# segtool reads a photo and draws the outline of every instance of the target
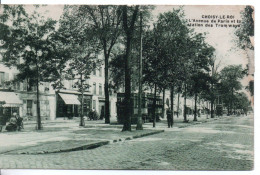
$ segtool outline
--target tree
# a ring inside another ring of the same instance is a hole
[[[109,75],[110,80],[110,84],[109,84],[111,89],[114,89],[114,91],[119,91],[120,89],[124,89],[125,85],[125,57],[123,53],[119,52],[120,53],[114,54],[111,57],[111,62],[110,60],[109,65],[110,77]],[[131,64],[131,88],[133,91],[137,89],[138,81],[138,73],[137,75],[138,67],[137,61],[138,55],[134,52],[132,52],[130,64]]]
[[[192,68],[190,72],[191,74],[189,82],[188,90],[190,96],[194,96],[195,107],[194,110],[194,121],[197,121],[197,103],[198,97],[202,91],[208,91],[209,87],[208,85],[209,79],[207,72],[210,70],[209,67],[210,60],[213,55],[215,49],[207,44],[204,39],[206,38],[200,33],[199,34],[195,34],[190,43],[190,51],[194,53],[191,56],[191,60],[192,58],[191,64]]]
[[[3,44],[1,45],[1,49],[3,57],[3,62],[8,66],[16,66],[19,71],[17,78],[19,80],[28,80],[31,86],[36,86],[37,122],[37,128],[38,130],[42,129],[41,119],[40,115],[39,92],[39,86],[41,82],[50,81],[54,81],[52,74],[57,72],[56,66],[52,64],[52,57],[53,50],[52,43],[49,36],[54,32],[55,28],[56,21],[49,18],[47,19],[36,11],[38,6],[35,6],[36,8],[31,15],[27,13],[22,5],[11,5],[13,6],[3,5],[3,12],[0,17],[1,23],[1,32],[0,39]],[[19,60],[23,61],[19,65]]]
[[[67,73],[72,77],[70,78],[76,80],[76,81],[73,86],[78,89],[78,90],[81,94],[81,114],[80,116],[81,118],[79,126],[85,126],[84,119],[83,120],[84,112],[84,92],[86,92],[89,88],[90,86],[87,81],[89,78],[89,76],[93,70],[95,70],[98,66],[96,65],[98,65],[97,61],[96,56],[89,47],[90,46],[85,47],[85,49],[83,52],[82,48],[84,48],[84,46],[80,45],[79,52],[77,52],[77,56],[74,57],[71,61],[69,65],[68,71]]]
[[[125,107],[124,112],[125,110],[125,116],[124,123],[122,131],[131,131],[131,62],[130,64],[131,60],[132,43],[134,35],[135,24],[137,20],[137,16],[139,11],[139,7],[138,5],[134,6],[129,6],[123,5],[121,11],[122,9],[123,27],[123,28],[126,40],[125,49],[125,97],[124,101],[125,103]]]
[[[72,30],[68,30],[68,27],[65,27],[69,24],[66,22],[70,21],[70,23],[74,22],[74,19],[68,19],[68,17],[65,13],[69,13],[68,6],[64,6],[64,13],[59,22],[60,23],[60,27],[53,33],[50,36],[54,50],[54,52],[52,56],[52,64],[55,65],[55,66],[57,70],[56,74],[53,75],[55,80],[57,80],[52,83],[52,85],[55,90],[59,90],[64,88],[64,86],[63,82],[65,78],[65,69],[68,65],[68,61],[72,59],[73,58],[73,54],[74,48],[72,45],[72,35],[73,31]]]
[[[164,71],[162,66],[165,66],[161,63],[163,63],[162,59],[161,59],[163,55],[162,54],[163,50],[161,48],[159,42],[160,44],[158,33],[155,28],[151,31],[147,31],[145,34],[143,47],[144,49],[144,63],[143,78],[143,82],[149,87],[154,90],[153,101],[153,108],[152,113],[153,123],[153,127],[155,127],[156,117],[156,101],[158,86],[162,82],[163,78],[162,76]]]
[[[98,58],[97,54],[99,51],[99,47],[96,47],[96,35],[93,34],[93,30],[87,25],[85,23],[85,17],[73,15],[78,12],[78,6],[65,6],[63,15],[60,21],[60,25],[59,32],[61,36],[69,38],[69,43],[68,45],[70,53],[70,58],[68,61],[68,65],[66,69],[65,68],[66,73],[71,80],[76,80],[73,86],[78,89],[81,94],[81,114],[80,127],[85,125],[83,118],[84,94],[89,88],[90,86],[87,81],[92,71],[99,67],[101,62]],[[66,43],[63,44],[66,45]]]
[[[243,92],[239,92],[241,93],[235,93],[234,98],[234,109],[238,110],[240,112],[247,114],[248,111],[250,106],[250,100],[249,102],[247,95]]]
[[[246,6],[244,10],[244,11],[241,12],[242,18],[242,23],[240,29],[239,27],[235,33],[235,34],[237,37],[236,44],[237,42],[238,47],[246,51],[249,60],[248,61],[248,76],[250,75],[254,76],[254,65],[251,63],[254,63],[253,50],[254,52],[254,10],[253,6]],[[255,96],[254,95],[254,81],[253,77],[248,77],[252,80],[250,80],[248,85],[248,89],[252,97]],[[252,102],[253,102],[253,98],[252,98]]]
[[[240,90],[242,89],[242,85],[240,81],[246,74],[246,70],[242,68],[242,65],[229,65],[221,70],[220,74],[221,78],[220,81],[222,85],[222,93],[224,93],[223,96],[223,100],[225,104],[228,109],[228,115],[232,114],[233,111],[234,113],[234,96],[235,92]]]
[[[118,39],[118,38],[121,34],[122,28],[121,29],[122,17],[122,11],[120,10],[121,6],[111,5],[103,5],[95,6],[83,5],[85,6],[80,6],[79,5],[78,10],[75,14],[77,16],[81,17],[85,19],[85,23],[93,32],[93,36],[94,34],[97,38],[97,43],[94,45],[97,47],[101,47],[103,50],[105,66],[105,88],[104,86],[105,92],[105,123],[110,123],[110,119],[109,98],[109,60],[111,53],[112,49],[116,43]]]
[[[174,9],[170,12],[167,12],[159,15],[158,20],[156,24],[156,29],[159,33],[158,37],[160,42],[159,42],[158,46],[160,45],[157,50],[160,50],[161,54],[160,57],[164,59],[160,60],[163,65],[161,70],[164,81],[160,81],[161,87],[164,88],[170,89],[171,95],[171,110],[174,111],[174,105],[173,107],[175,89],[180,90],[181,85],[185,78],[183,77],[186,64],[188,61],[187,52],[189,48],[187,46],[187,41],[189,37],[189,30],[186,25],[184,18],[184,13],[182,9]]]
[[[254,20],[253,18],[254,10],[252,6],[246,6],[243,12],[241,12],[242,18],[242,22],[241,26],[235,33],[238,38],[237,43],[238,46],[243,49],[253,49],[254,51],[254,46],[251,38],[254,37]]]

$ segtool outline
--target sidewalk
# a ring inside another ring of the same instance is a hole
[[[217,120],[219,118],[209,119],[204,116],[198,117],[198,122],[193,122],[193,117],[188,117],[190,123],[183,123],[183,117],[175,118],[175,122],[173,128],[167,128],[167,123],[166,119],[162,119],[161,121],[156,123],[156,127],[152,128],[152,123],[147,123],[143,124],[144,130],[135,130],[136,125],[132,125],[132,132],[121,132],[122,126],[113,121],[109,124],[104,124],[104,121],[86,121],[86,127],[79,127],[79,119],[68,120],[58,119],[54,121],[49,121],[47,120],[42,122],[43,126],[43,130],[37,131],[35,129],[36,123],[31,121],[25,121],[23,130],[19,132],[4,132],[0,133],[0,154],[40,154],[64,152],[95,148],[104,145],[136,138],[159,133],[169,130],[174,130],[196,124]]]

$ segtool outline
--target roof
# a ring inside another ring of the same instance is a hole
[[[60,97],[62,98],[66,105],[67,103],[68,105],[71,104],[72,106],[72,104],[76,105],[80,105],[81,103],[79,101],[77,96],[73,94],[67,94],[59,93]]]

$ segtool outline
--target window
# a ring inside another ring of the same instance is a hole
[[[102,95],[102,84],[99,84],[99,95]]]
[[[33,101],[31,100],[27,100],[27,115],[32,116],[32,107]]]
[[[96,75],[96,68],[93,72],[93,75]]]
[[[100,67],[99,70],[99,76],[102,77],[102,67]]]
[[[93,83],[93,94],[96,94],[96,83]]]

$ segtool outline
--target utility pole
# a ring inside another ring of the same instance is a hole
[[[143,130],[142,121],[142,12],[140,12],[140,49],[139,66],[139,77],[138,81],[139,83],[138,100],[138,112],[137,125],[136,130]]]

